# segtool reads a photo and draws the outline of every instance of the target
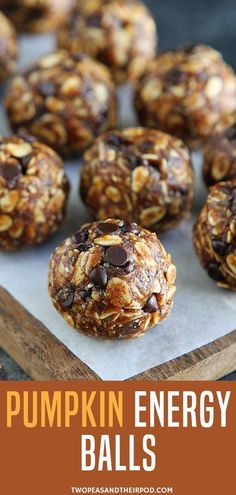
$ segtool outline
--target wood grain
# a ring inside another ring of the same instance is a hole
[[[234,331],[217,340],[185,355],[139,374],[129,379],[130,380],[158,380],[187,381],[216,380],[236,370],[236,331]]]
[[[0,345],[21,367],[30,377],[36,380],[100,380],[99,376],[64,346],[42,323],[37,320],[25,309],[6,291],[0,287]]]

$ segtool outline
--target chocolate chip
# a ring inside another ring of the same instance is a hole
[[[101,19],[100,15],[93,14],[95,15],[92,15],[88,17],[87,18],[87,23],[86,21],[87,26],[92,27],[100,27],[101,23]]]
[[[7,376],[5,371],[3,367],[1,365],[0,367],[0,381],[4,381],[7,380]]]
[[[101,223],[96,227],[104,234],[106,234],[115,232],[119,229],[118,225],[111,223]]]
[[[144,311],[149,313],[153,313],[157,311],[158,311],[158,305],[157,300],[155,296],[156,295],[152,295],[147,301],[143,309]]]
[[[208,273],[209,275],[214,281],[219,282],[223,281],[224,279],[224,278],[220,270],[220,267],[218,263],[216,262],[211,262],[208,266]]]
[[[30,21],[36,21],[44,17],[45,13],[45,9],[38,7],[30,7],[27,13],[27,20]]]
[[[144,141],[144,142],[139,144],[139,149],[142,153],[146,153],[150,151],[151,148],[152,150],[153,144],[153,143],[149,141]]]
[[[217,239],[213,239],[215,240],[212,240],[212,246],[214,251],[220,256],[225,256],[226,253],[228,248],[228,244],[225,242]]]
[[[129,166],[132,170],[139,166],[144,166],[142,165],[149,164],[144,160],[143,160],[141,156],[135,155],[131,155],[127,157]]]
[[[65,64],[63,64],[62,67],[63,71],[70,72],[73,70],[73,67],[69,65]]]
[[[70,31],[74,32],[73,33],[74,35],[77,30],[77,17],[74,12],[73,12],[69,19],[69,27]]]
[[[231,204],[231,210],[233,214],[236,214],[236,194],[235,197],[233,197]]]
[[[84,244],[88,239],[89,235],[87,230],[81,230],[74,234],[74,239],[77,245]]]
[[[124,265],[127,263],[128,259],[128,254],[125,249],[121,246],[120,245],[117,245],[109,247],[106,253],[106,258],[107,260],[111,265],[119,267]]]
[[[125,266],[124,268],[124,272],[127,274],[131,273],[134,269],[134,265],[133,263],[129,261]]]
[[[120,148],[122,144],[122,140],[119,136],[114,134],[115,135],[108,136],[105,141],[106,143],[107,144],[115,148]]]
[[[125,233],[129,233],[138,234],[139,232],[139,230],[136,225],[128,221],[124,221],[122,228],[123,232]]]
[[[177,68],[172,68],[174,69],[169,70],[167,74],[166,75],[166,82],[171,85],[179,84],[182,80],[184,75],[182,71],[181,70]]]
[[[80,243],[76,245],[76,249],[80,252],[85,252],[89,250],[90,248],[91,247],[87,244],[83,243]]]
[[[90,275],[90,279],[91,281],[97,289],[103,289],[106,287],[108,278],[105,268],[101,266],[98,266],[91,271]]]
[[[64,308],[70,308],[72,305],[74,301],[74,291],[70,288],[64,288],[59,291],[57,295],[61,305]]]
[[[37,87],[41,94],[46,97],[49,96],[53,96],[55,93],[55,87],[54,83],[53,83],[49,81],[42,81],[38,83]]]
[[[71,58],[72,58],[74,62],[78,62],[82,61],[88,57],[87,55],[79,52],[80,53],[75,53],[71,54]]]
[[[18,180],[22,174],[22,171],[20,165],[16,164],[0,164],[0,173],[4,178],[7,182],[9,187],[15,187],[15,184],[16,186]]]
[[[21,164],[24,172],[25,170],[26,172],[27,167],[34,155],[32,154],[34,153],[31,153],[21,158],[20,159]]]

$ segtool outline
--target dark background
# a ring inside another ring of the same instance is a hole
[[[159,50],[165,50],[183,44],[202,42],[210,45],[222,52],[225,59],[230,64],[236,69],[236,0],[164,0],[147,0],[144,2],[150,8],[156,20],[158,29],[159,39]],[[25,380],[26,377],[12,360],[0,349],[0,361],[4,364],[9,379]],[[236,380],[236,372],[226,379]]]
[[[164,50],[186,43],[193,43],[200,42],[209,44],[223,53],[225,59],[229,63],[236,69],[236,0],[147,0],[144,2],[149,7],[156,19],[159,36],[159,46],[160,50]]]

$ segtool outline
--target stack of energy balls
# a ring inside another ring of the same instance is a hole
[[[14,76],[6,93],[5,104],[10,124],[15,136],[0,139],[0,245],[2,249],[12,250],[41,243],[58,229],[65,217],[69,186],[61,158],[78,156],[84,151],[81,173],[80,192],[95,221],[85,225],[61,244],[52,255],[49,273],[49,292],[58,311],[71,326],[92,336],[124,339],[138,336],[168,317],[174,300],[176,268],[157,235],[177,226],[190,213],[194,191],[194,176],[189,149],[202,149],[204,153],[204,180],[210,188],[208,197],[194,229],[194,245],[204,267],[220,287],[236,290],[236,126],[236,76],[217,51],[205,45],[189,46],[158,54],[156,25],[148,9],[138,0],[85,0],[58,2],[54,0],[16,0],[10,3],[0,0],[0,7],[19,30],[37,32],[49,29],[56,30],[57,49],[39,59],[30,67]],[[0,81],[6,78],[14,69],[17,53],[15,29],[2,13],[0,19]],[[134,104],[141,127],[118,130],[117,85],[128,82],[134,85]]]

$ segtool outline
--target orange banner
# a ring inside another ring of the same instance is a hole
[[[173,493],[179,495],[222,495],[233,492],[235,485],[235,462],[234,447],[236,428],[235,418],[236,404],[236,382],[201,383],[185,382],[29,382],[1,382],[0,387],[0,437],[1,495],[57,495],[105,493]]]

